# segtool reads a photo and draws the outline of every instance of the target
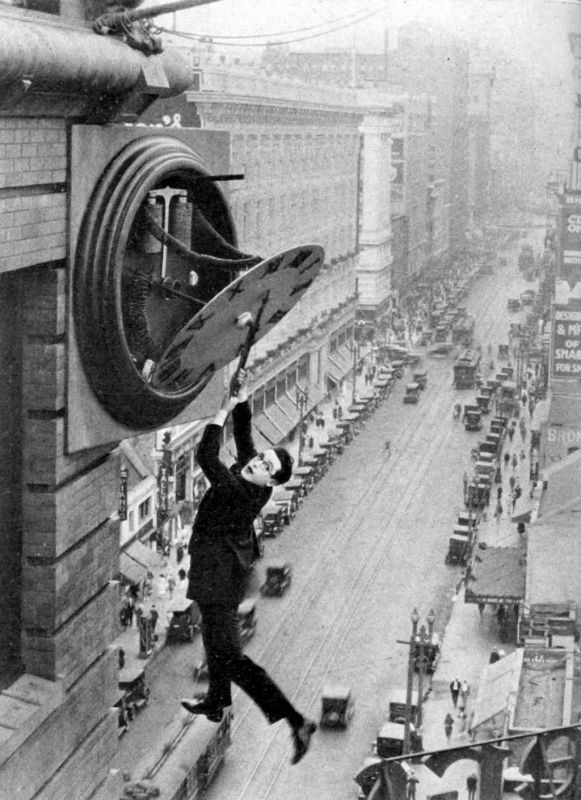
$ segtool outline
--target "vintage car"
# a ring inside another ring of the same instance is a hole
[[[445,564],[454,566],[459,565],[465,565],[469,549],[469,537],[463,533],[457,532],[459,533],[454,532],[449,539],[448,551],[445,560]]]
[[[271,563],[266,569],[266,577],[265,581],[260,588],[260,593],[264,596],[282,596],[291,583],[291,565],[286,562]]]
[[[509,298],[507,303],[507,307],[509,311],[519,311],[521,308],[521,301],[517,298]]]
[[[419,400],[421,387],[420,387],[419,383],[412,382],[406,386],[405,391],[403,398],[403,404],[416,404]]]
[[[145,682],[145,673],[143,668],[137,667],[125,667],[119,671],[118,684],[120,696],[115,705],[119,709],[118,726],[118,734],[121,735],[127,730],[128,723],[133,720],[137,712],[141,709],[146,706],[149,701],[150,691]]]
[[[348,725],[354,713],[354,699],[350,688],[342,685],[326,685],[323,689],[321,704],[321,712],[320,723],[321,727],[340,728],[346,728]]]
[[[468,431],[478,431],[482,429],[482,411],[480,407],[476,405],[466,405],[464,408],[464,428]]]
[[[200,614],[199,609],[195,601],[185,598],[178,597],[173,599],[168,606],[168,613],[171,614],[167,632],[166,642],[183,641],[192,642],[199,626]]]
[[[404,689],[391,691],[388,709],[386,715],[386,721],[398,723],[405,723],[407,700],[407,690]],[[417,722],[418,711],[419,705],[419,694],[416,689],[412,689],[411,695],[410,716],[410,721],[414,726]]]
[[[529,305],[533,305],[535,300],[535,293],[532,289],[527,289],[521,294],[520,301],[522,306]]]
[[[381,758],[388,758],[400,755],[404,753],[405,733],[405,724],[397,722],[385,722],[379,732],[376,740],[373,744],[373,753]],[[416,731],[413,723],[410,727],[410,744],[412,752],[416,752],[422,749],[421,738]]]
[[[427,370],[418,370],[413,372],[413,381],[419,385],[422,390],[426,388],[428,381],[428,377]]]

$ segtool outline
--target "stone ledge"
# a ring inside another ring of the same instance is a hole
[[[64,687],[60,681],[55,682],[39,677],[31,675],[24,675],[8,688],[0,694],[0,765],[5,762],[40,725],[64,700]]]

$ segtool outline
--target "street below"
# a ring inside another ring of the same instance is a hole
[[[257,630],[247,646],[248,655],[264,666],[301,712],[319,722],[322,688],[327,684],[348,685],[355,694],[355,713],[346,731],[319,730],[313,739],[311,750],[298,766],[290,767],[292,748],[288,726],[283,721],[271,727],[241,691],[234,691],[232,745],[208,795],[209,800],[330,800],[356,797],[354,778],[386,717],[391,691],[406,688],[408,647],[397,640],[410,641],[412,609],[417,608],[421,625],[433,609],[436,631],[443,637],[463,568],[444,565],[448,542],[458,510],[463,507],[463,473],[472,471],[470,451],[479,438],[452,417],[454,402],[472,403],[476,392],[452,388],[453,355],[423,359],[429,382],[416,406],[401,401],[410,369],[308,496],[293,521],[278,538],[266,541],[264,556],[251,580],[251,592],[258,597]],[[151,699],[120,744],[115,766],[126,769],[161,731],[183,713],[178,700],[205,688],[192,680],[193,667],[201,656],[200,637],[192,644],[167,645],[147,671]],[[517,242],[507,254],[508,270],[480,277],[464,302],[476,321],[476,339],[482,348],[483,378],[487,378],[489,346],[495,363],[498,343],[508,342],[508,321],[521,321],[522,313],[509,315],[505,305],[509,295],[518,295],[527,286],[517,270]],[[282,598],[261,598],[258,589],[269,561],[284,559],[293,566],[292,585]],[[391,452],[386,451],[385,440],[391,440]]]

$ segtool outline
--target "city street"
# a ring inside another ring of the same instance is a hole
[[[457,509],[462,506],[462,474],[471,470],[470,449],[479,437],[451,418],[454,401],[471,402],[475,392],[452,389],[452,356],[423,359],[428,371],[428,385],[417,405],[402,404],[406,375],[303,503],[293,523],[275,540],[267,540],[264,559],[257,565],[251,590],[256,594],[269,560],[283,558],[292,564],[294,581],[282,599],[258,599],[258,628],[246,651],[267,669],[303,713],[318,721],[322,689],[325,683],[350,685],[356,697],[355,714],[347,731],[319,731],[308,755],[298,767],[290,767],[291,741],[285,722],[269,727],[260,713],[238,689],[234,694],[233,743],[208,795],[211,800],[262,800],[268,798],[316,800],[356,796],[354,778],[384,720],[392,689],[406,689],[408,647],[396,641],[410,639],[410,612],[417,606],[422,624],[431,608],[435,614],[435,630],[443,636],[463,570],[443,564]],[[178,699],[204,689],[192,681],[192,669],[199,657],[201,646],[199,636],[194,643],[167,646],[147,671],[152,696],[149,707],[140,713],[121,743],[115,766],[126,769],[164,728],[183,714]],[[509,267],[499,286],[499,273],[479,278],[465,304],[476,319],[476,335],[485,355],[490,342],[495,357],[498,343],[507,340],[508,318],[505,299],[512,293],[520,293],[525,284],[516,269],[516,248],[508,255]],[[385,452],[385,439],[391,439],[391,456]]]

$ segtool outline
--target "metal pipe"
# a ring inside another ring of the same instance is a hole
[[[110,28],[123,20],[131,22],[149,18],[191,8],[197,6],[217,2],[217,0],[175,0],[162,6],[149,7],[144,9],[110,13],[104,15],[99,19]]]

